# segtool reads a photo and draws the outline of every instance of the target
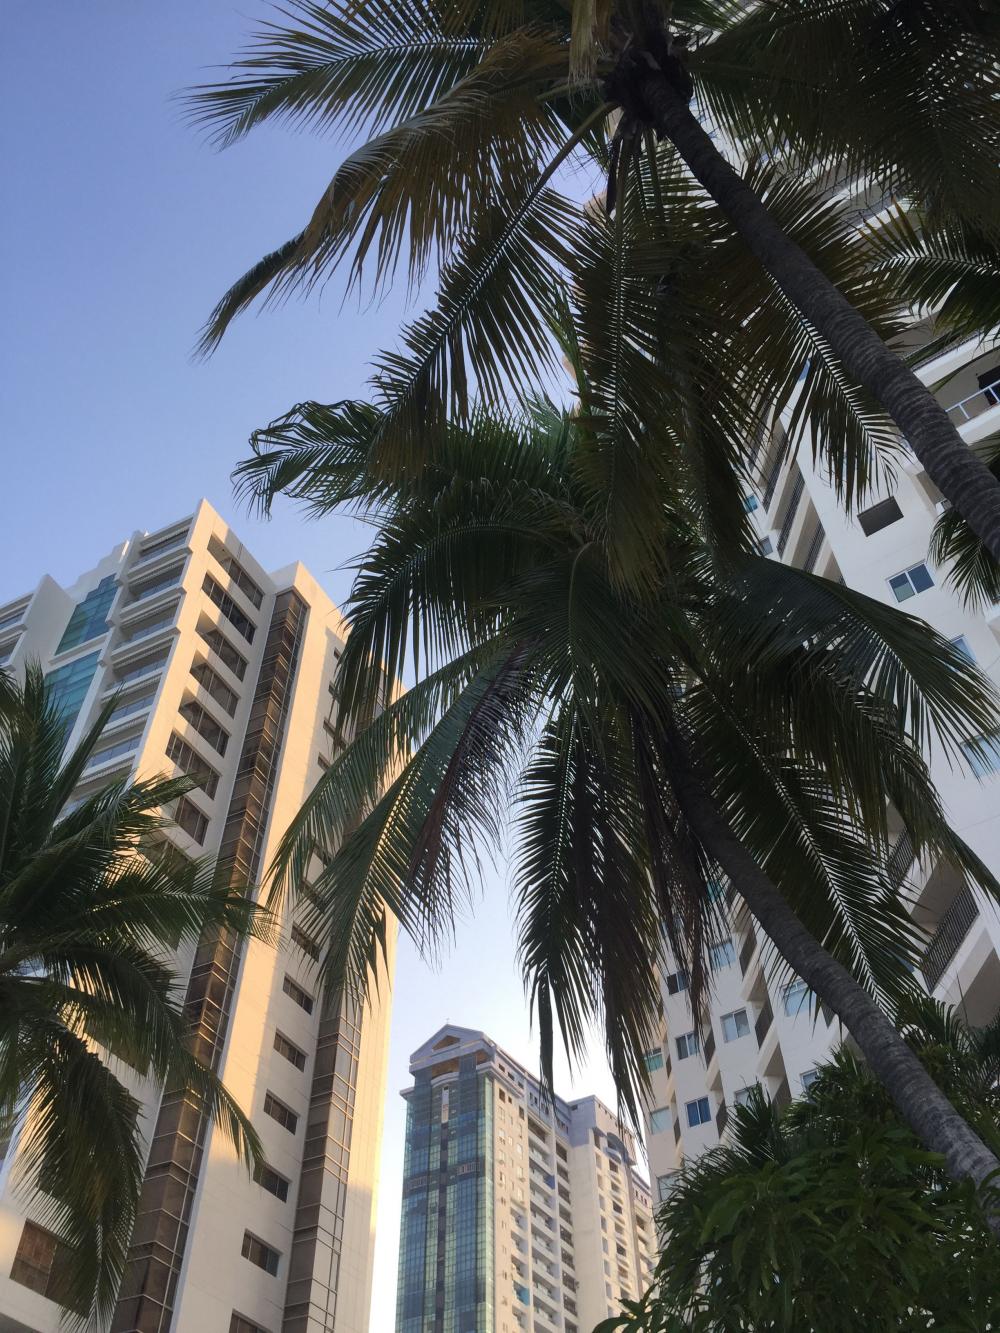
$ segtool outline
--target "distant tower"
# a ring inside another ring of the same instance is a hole
[[[597,1098],[546,1103],[537,1079],[493,1043],[484,1033],[448,1024],[411,1056],[414,1086],[403,1093],[408,1103],[397,1304],[396,1333],[585,1333],[648,1285],[656,1259],[649,1187],[634,1168],[634,1139]]]

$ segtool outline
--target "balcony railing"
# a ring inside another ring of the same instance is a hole
[[[914,859],[914,849],[912,839],[908,831],[904,831],[897,840],[890,853],[887,866],[890,881],[894,887],[900,887]]]
[[[747,932],[739,954],[739,960],[742,974],[746,977],[750,962],[756,947],[756,934],[751,926]]]
[[[715,1053],[716,1045],[713,1028],[709,1027],[707,1035],[704,1040],[703,1047],[704,1057],[706,1066],[710,1065]]]
[[[804,488],[804,478],[799,470],[788,500],[780,525],[780,529],[777,544],[778,555],[783,554],[795,519],[797,514]]]
[[[822,525],[818,521],[803,562],[803,569],[807,572],[812,572],[817,562],[825,537],[825,531]]]
[[[789,1105],[791,1098],[790,1090],[787,1078],[783,1076],[779,1085],[773,1097],[773,1104],[778,1110],[782,1110]]]
[[[933,990],[965,938],[978,915],[978,908],[970,890],[963,886],[942,919],[926,950],[921,969],[928,989]]]
[[[759,1047],[762,1045],[773,1021],[773,1012],[769,997],[764,1002],[755,1022],[755,1032]]]
[[[946,408],[947,413],[960,424],[973,419],[996,406],[1000,405],[1000,368],[996,373],[996,379],[993,383],[982,386],[974,393]]]

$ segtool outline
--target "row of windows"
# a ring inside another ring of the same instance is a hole
[[[222,614],[248,643],[252,643],[256,632],[256,627],[253,621],[239,608],[235,602],[210,575],[206,574],[203,583],[203,591],[218,608]]]
[[[277,1275],[280,1261],[280,1253],[247,1230],[244,1234],[241,1252],[244,1257],[271,1275]]]
[[[234,716],[239,702],[239,695],[225,683],[205,661],[197,660],[191,666],[191,674],[229,716]]]
[[[184,774],[198,778],[200,786],[210,800],[216,796],[220,775],[208,765],[190,745],[175,733],[171,733],[166,749],[166,755]]]
[[[296,1134],[299,1115],[268,1090],[265,1094],[264,1104],[263,1108],[265,1113],[275,1120],[292,1135]]]
[[[264,593],[260,588],[218,538],[212,536],[209,542],[209,551],[212,556],[225,571],[231,580],[258,610],[262,606]]]
[[[276,1032],[274,1038],[274,1049],[299,1070],[304,1070],[306,1062],[306,1057],[305,1053],[280,1032]]]
[[[209,825],[209,819],[186,794],[180,798],[174,813],[174,823],[191,837],[194,841],[200,845],[204,843]]]
[[[221,631],[213,627],[199,625],[196,632],[234,675],[240,680],[244,679],[248,664],[246,659],[233,646]]]
[[[226,753],[230,737],[223,727],[195,699],[187,699],[181,705],[179,711],[191,724],[200,735],[223,757]]]
[[[282,985],[283,992],[287,995],[307,1013],[312,1013],[314,1005],[313,997],[290,977],[286,973]]]

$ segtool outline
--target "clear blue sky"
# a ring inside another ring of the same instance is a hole
[[[363,395],[369,354],[392,341],[403,307],[394,295],[375,308],[344,307],[335,283],[322,296],[242,319],[209,363],[194,364],[189,356],[201,323],[230,280],[299,228],[342,151],[328,141],[265,129],[221,156],[212,152],[182,123],[171,94],[227,61],[265,5],[258,0],[88,0],[84,3],[7,0],[3,7],[3,114],[0,118],[4,187],[0,289],[4,334],[0,396],[4,489],[0,497],[4,539],[0,602],[32,586],[43,571],[68,581],[136,527],[156,528],[208,497],[270,568],[300,558],[339,601],[348,587],[343,565],[358,549],[361,534],[346,520],[307,524],[287,506],[265,525],[234,507],[229,475],[252,430],[304,398],[332,399]],[[438,971],[432,972],[402,944],[396,981],[371,1333],[390,1333],[393,1320],[404,1116],[398,1090],[406,1084],[408,1054],[447,1019],[487,1030],[515,1056],[533,1065],[535,1049],[511,944],[503,866],[484,885],[484,902]],[[599,1057],[562,1090],[613,1097],[608,1069]]]

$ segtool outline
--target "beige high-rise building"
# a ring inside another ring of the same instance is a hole
[[[668,953],[662,973],[664,1021],[661,1044],[647,1054],[654,1094],[647,1125],[647,1145],[655,1198],[666,1198],[678,1166],[719,1142],[731,1107],[758,1083],[779,1103],[803,1094],[818,1064],[842,1038],[838,1024],[814,1009],[804,984],[788,974],[776,975],[746,913],[732,912],[730,930],[711,946],[714,990],[707,1025],[696,1031],[686,993],[686,978]],[[1000,684],[1000,605],[969,610],[929,554],[932,528],[947,505],[904,442],[895,477],[885,479],[853,517],[846,514],[823,473],[812,466],[810,441],[804,441],[795,458],[783,456],[785,423],[775,419],[757,454],[758,488],[745,501],[757,521],[762,554],[838,581],[927,621]],[[919,976],[932,995],[958,1007],[975,1026],[992,1020],[1000,1007],[1000,918],[995,903],[963,885],[950,867],[915,863],[908,837],[898,836],[890,868],[909,896],[911,913],[927,941]],[[916,372],[934,391],[968,444],[973,445],[1000,430],[1000,348],[967,340],[925,359]],[[1000,740],[994,737],[953,764],[938,745],[930,756],[932,773],[954,827],[995,871],[1000,871]],[[916,349],[928,341],[929,324],[915,323],[908,341]],[[862,216],[874,218],[887,204],[881,199]]]
[[[636,1170],[634,1138],[595,1096],[572,1102],[545,1098],[538,1080],[483,1033],[448,1024],[410,1057],[414,1085],[403,1093],[408,1105],[395,1333],[585,1333],[648,1287],[654,1265],[655,1243],[649,1187]]]
[[[205,943],[177,961],[187,979],[186,1004],[203,1058],[211,1060],[262,1136],[269,1168],[251,1180],[226,1140],[180,1098],[167,1096],[123,1065],[118,1069],[142,1101],[149,1151],[145,1185],[121,1296],[110,1329],[127,1333],[368,1333],[376,1190],[388,1053],[388,987],[363,1014],[323,1003],[313,964],[315,945],[286,913],[279,947],[258,941]],[[267,573],[207,502],[193,514],[155,533],[136,532],[67,589],[46,576],[33,591],[0,609],[0,663],[17,672],[30,658],[40,660],[69,725],[68,745],[80,737],[104,699],[120,691],[114,711],[80,782],[80,797],[112,777],[192,772],[207,776],[173,811],[177,827],[164,834],[186,856],[219,855],[252,883],[265,873],[282,833],[329,761],[337,741],[331,685],[346,630],[338,610],[300,564]],[[9,1146],[0,1176],[0,1331],[56,1333],[63,1310],[48,1294],[58,1292],[59,1250],[12,1182],[17,1140]]]

